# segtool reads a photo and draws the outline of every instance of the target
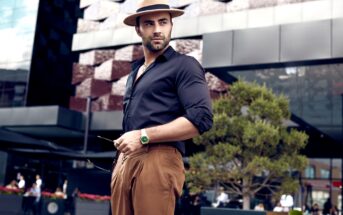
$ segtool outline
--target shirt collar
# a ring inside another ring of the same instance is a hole
[[[175,51],[169,44],[169,46],[162,55],[161,55],[157,58],[163,57],[166,61],[170,59],[175,52]]]
[[[159,56],[157,57],[156,61],[168,61],[172,57],[175,52],[175,50],[169,45],[167,49]],[[137,60],[132,63],[132,70],[134,70],[138,67],[142,65],[143,65],[144,61],[144,57],[142,58]]]

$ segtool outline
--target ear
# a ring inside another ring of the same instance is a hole
[[[135,28],[137,35],[141,37],[141,33],[139,27],[140,26],[135,26]]]

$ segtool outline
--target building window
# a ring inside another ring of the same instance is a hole
[[[321,178],[328,179],[330,176],[330,171],[326,169],[320,169],[320,174]]]
[[[309,166],[307,166],[305,170],[305,177],[308,178],[315,178],[315,167],[311,165]]]
[[[0,107],[9,107],[24,106],[25,104],[27,83],[30,67],[33,47],[36,22],[38,11],[39,0],[0,0],[0,81]]]

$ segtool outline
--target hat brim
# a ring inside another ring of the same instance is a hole
[[[175,9],[158,9],[156,10],[149,10],[140,12],[130,15],[123,20],[124,24],[131,26],[135,26],[136,24],[136,18],[140,16],[152,13],[161,12],[166,12],[170,13],[172,18],[180,16],[184,14],[184,12],[183,10]]]

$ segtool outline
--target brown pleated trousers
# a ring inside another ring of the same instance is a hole
[[[117,161],[117,171],[113,172],[111,186],[111,203],[112,215],[174,215],[175,204],[176,200],[181,194],[183,185],[185,178],[185,172],[182,157],[179,151],[175,147],[160,144],[156,145],[151,144],[142,148],[125,159]]]

